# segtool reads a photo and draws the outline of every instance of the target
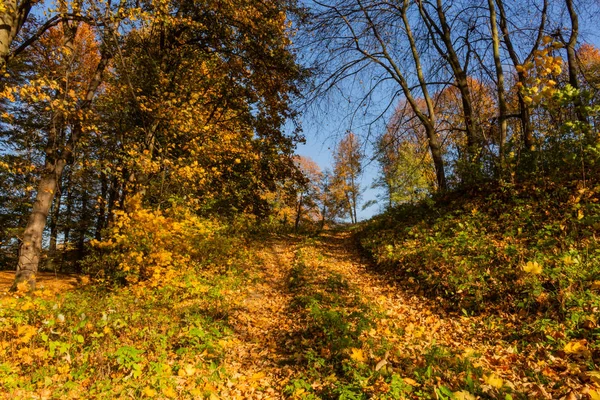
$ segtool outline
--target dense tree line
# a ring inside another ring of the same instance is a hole
[[[0,132],[1,215],[0,244],[5,264],[14,262],[10,257],[18,246],[17,280],[32,283],[43,256],[51,256],[59,246],[77,251],[74,257],[80,259],[90,238],[102,239],[104,230],[112,224],[116,210],[126,210],[129,199],[138,195],[147,207],[167,208],[176,203],[184,203],[201,214],[246,212],[260,217],[269,212],[268,192],[279,191],[286,181],[303,181],[291,157],[298,134],[284,135],[283,124],[295,115],[290,105],[305,75],[291,50],[290,19],[297,12],[292,2],[214,1],[165,1],[123,2],[59,1],[55,7],[28,1],[4,1],[0,13],[3,24],[0,30],[2,65],[2,128]],[[41,252],[46,245],[50,254]]]

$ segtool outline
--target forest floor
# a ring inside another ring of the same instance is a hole
[[[36,280],[38,288],[44,288],[56,292],[60,292],[76,288],[81,282],[78,275],[72,274],[65,274],[50,272],[39,272],[36,276]],[[15,279],[15,271],[0,271],[0,294],[10,289]]]
[[[548,358],[535,353],[536,349],[518,350],[515,341],[507,340],[503,333],[519,316],[503,316],[450,314],[436,302],[398,284],[393,276],[378,273],[361,255],[349,232],[328,232],[314,238],[288,237],[272,239],[258,252],[259,262],[254,281],[246,286],[229,319],[235,333],[234,343],[223,362],[231,374],[230,388],[219,393],[226,398],[406,398],[452,398],[461,399],[490,398],[579,398],[589,391],[580,384],[572,363],[552,357],[553,365],[548,365]],[[562,380],[560,392],[552,392],[543,384]],[[536,371],[543,375],[540,380],[530,371]]]
[[[133,290],[107,301],[93,294],[83,302],[80,297],[41,310],[30,331],[17,327],[17,341],[10,342],[9,329],[0,344],[24,357],[33,352],[28,362],[16,359],[0,365],[0,384],[6,383],[8,398],[87,398],[152,398],[265,399],[391,399],[414,398],[465,399],[487,398],[594,399],[597,393],[584,384],[600,378],[593,374],[584,378],[576,362],[561,359],[532,348],[520,348],[505,334],[507,326],[514,326],[516,315],[463,315],[442,309],[435,300],[421,295],[411,285],[378,271],[364,258],[349,231],[329,231],[313,237],[297,235],[274,236],[252,243],[244,271],[234,284],[220,282],[218,286],[193,283],[199,297],[190,297],[161,289],[168,301],[139,297]],[[78,294],[76,277],[43,274],[40,285]],[[2,289],[10,284],[10,273],[0,274]],[[51,348],[70,343],[63,357]],[[37,336],[42,347],[50,344],[50,356],[34,345]],[[51,313],[61,312],[56,322],[48,323]],[[81,313],[79,302],[87,304],[86,315]],[[48,357],[55,357],[55,365],[48,367]],[[52,346],[52,333],[60,338]]]

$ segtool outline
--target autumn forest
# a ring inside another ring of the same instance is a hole
[[[0,399],[457,399],[600,399],[600,30],[600,2],[583,0],[0,0]],[[331,163],[310,158],[328,146]],[[370,207],[380,211],[367,220],[363,211]]]

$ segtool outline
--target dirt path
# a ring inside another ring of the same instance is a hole
[[[193,353],[202,376],[187,371],[172,352],[164,363],[178,368],[175,380],[182,385],[190,380],[192,388],[211,400],[226,399],[470,399],[595,399],[589,390],[600,376],[598,371],[582,372],[580,364],[591,358],[584,352],[561,356],[518,332],[518,315],[486,313],[477,316],[447,312],[433,299],[420,294],[417,282],[399,282],[395,276],[381,273],[362,258],[349,232],[326,232],[317,237],[297,236],[282,236],[249,243],[239,259],[247,262],[244,274],[235,269],[214,273],[227,279],[228,285],[215,284],[214,297],[200,295],[191,302],[216,302],[217,312],[207,312],[203,327],[218,330],[214,340],[207,340],[207,347],[202,354]],[[77,277],[42,274],[38,283],[50,290],[67,290],[78,286]],[[7,289],[12,281],[12,273],[2,273],[0,283]],[[145,323],[152,329],[160,329],[159,324]],[[200,308],[189,308],[189,313],[204,311]],[[164,318],[169,319],[173,310],[169,309]]]
[[[464,399],[487,398],[553,398],[557,396],[541,383],[545,379],[563,380],[555,390],[573,394],[577,383],[569,381],[577,374],[566,364],[546,356],[535,347],[518,348],[518,343],[505,335],[501,326],[514,326],[516,316],[490,314],[477,316],[449,314],[431,299],[419,295],[418,286],[409,282],[400,282],[373,269],[362,259],[348,232],[328,232],[316,238],[287,237],[270,240],[258,253],[260,268],[252,274],[256,277],[238,293],[232,294],[233,310],[230,319],[234,330],[223,365],[232,374],[225,390],[220,390],[222,397],[243,399],[314,398],[451,398]],[[579,395],[568,399],[587,398]]]
[[[233,376],[228,389],[221,394],[227,398],[281,398],[292,397],[305,398],[311,391],[324,393],[337,382],[348,380],[346,376],[337,376],[348,360],[357,364],[357,369],[377,370],[378,377],[371,379],[364,391],[373,397],[391,390],[380,370],[387,368],[388,372],[399,374],[410,387],[417,390],[419,385],[414,379],[414,367],[425,366],[427,352],[441,342],[458,354],[474,352],[476,337],[473,329],[465,331],[461,317],[449,317],[425,299],[410,295],[371,271],[356,249],[348,232],[325,233],[316,239],[287,237],[270,241],[258,252],[260,268],[255,274],[258,278],[232,297],[235,304],[230,320],[234,326],[235,336],[230,340],[228,354],[224,363]],[[371,346],[360,346],[364,342],[374,342]]]

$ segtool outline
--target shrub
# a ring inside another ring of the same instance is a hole
[[[197,265],[200,260],[207,260],[211,253],[210,247],[215,245],[215,240],[219,232],[224,231],[224,226],[213,220],[203,219],[184,206],[174,205],[165,210],[156,210],[143,207],[138,196],[127,202],[126,211],[115,211],[114,221],[107,231],[106,238],[101,241],[93,240],[91,244],[93,251],[84,262],[86,270],[99,278],[108,277],[129,283],[141,283],[151,286],[159,286]],[[225,245],[227,240],[223,238]]]

